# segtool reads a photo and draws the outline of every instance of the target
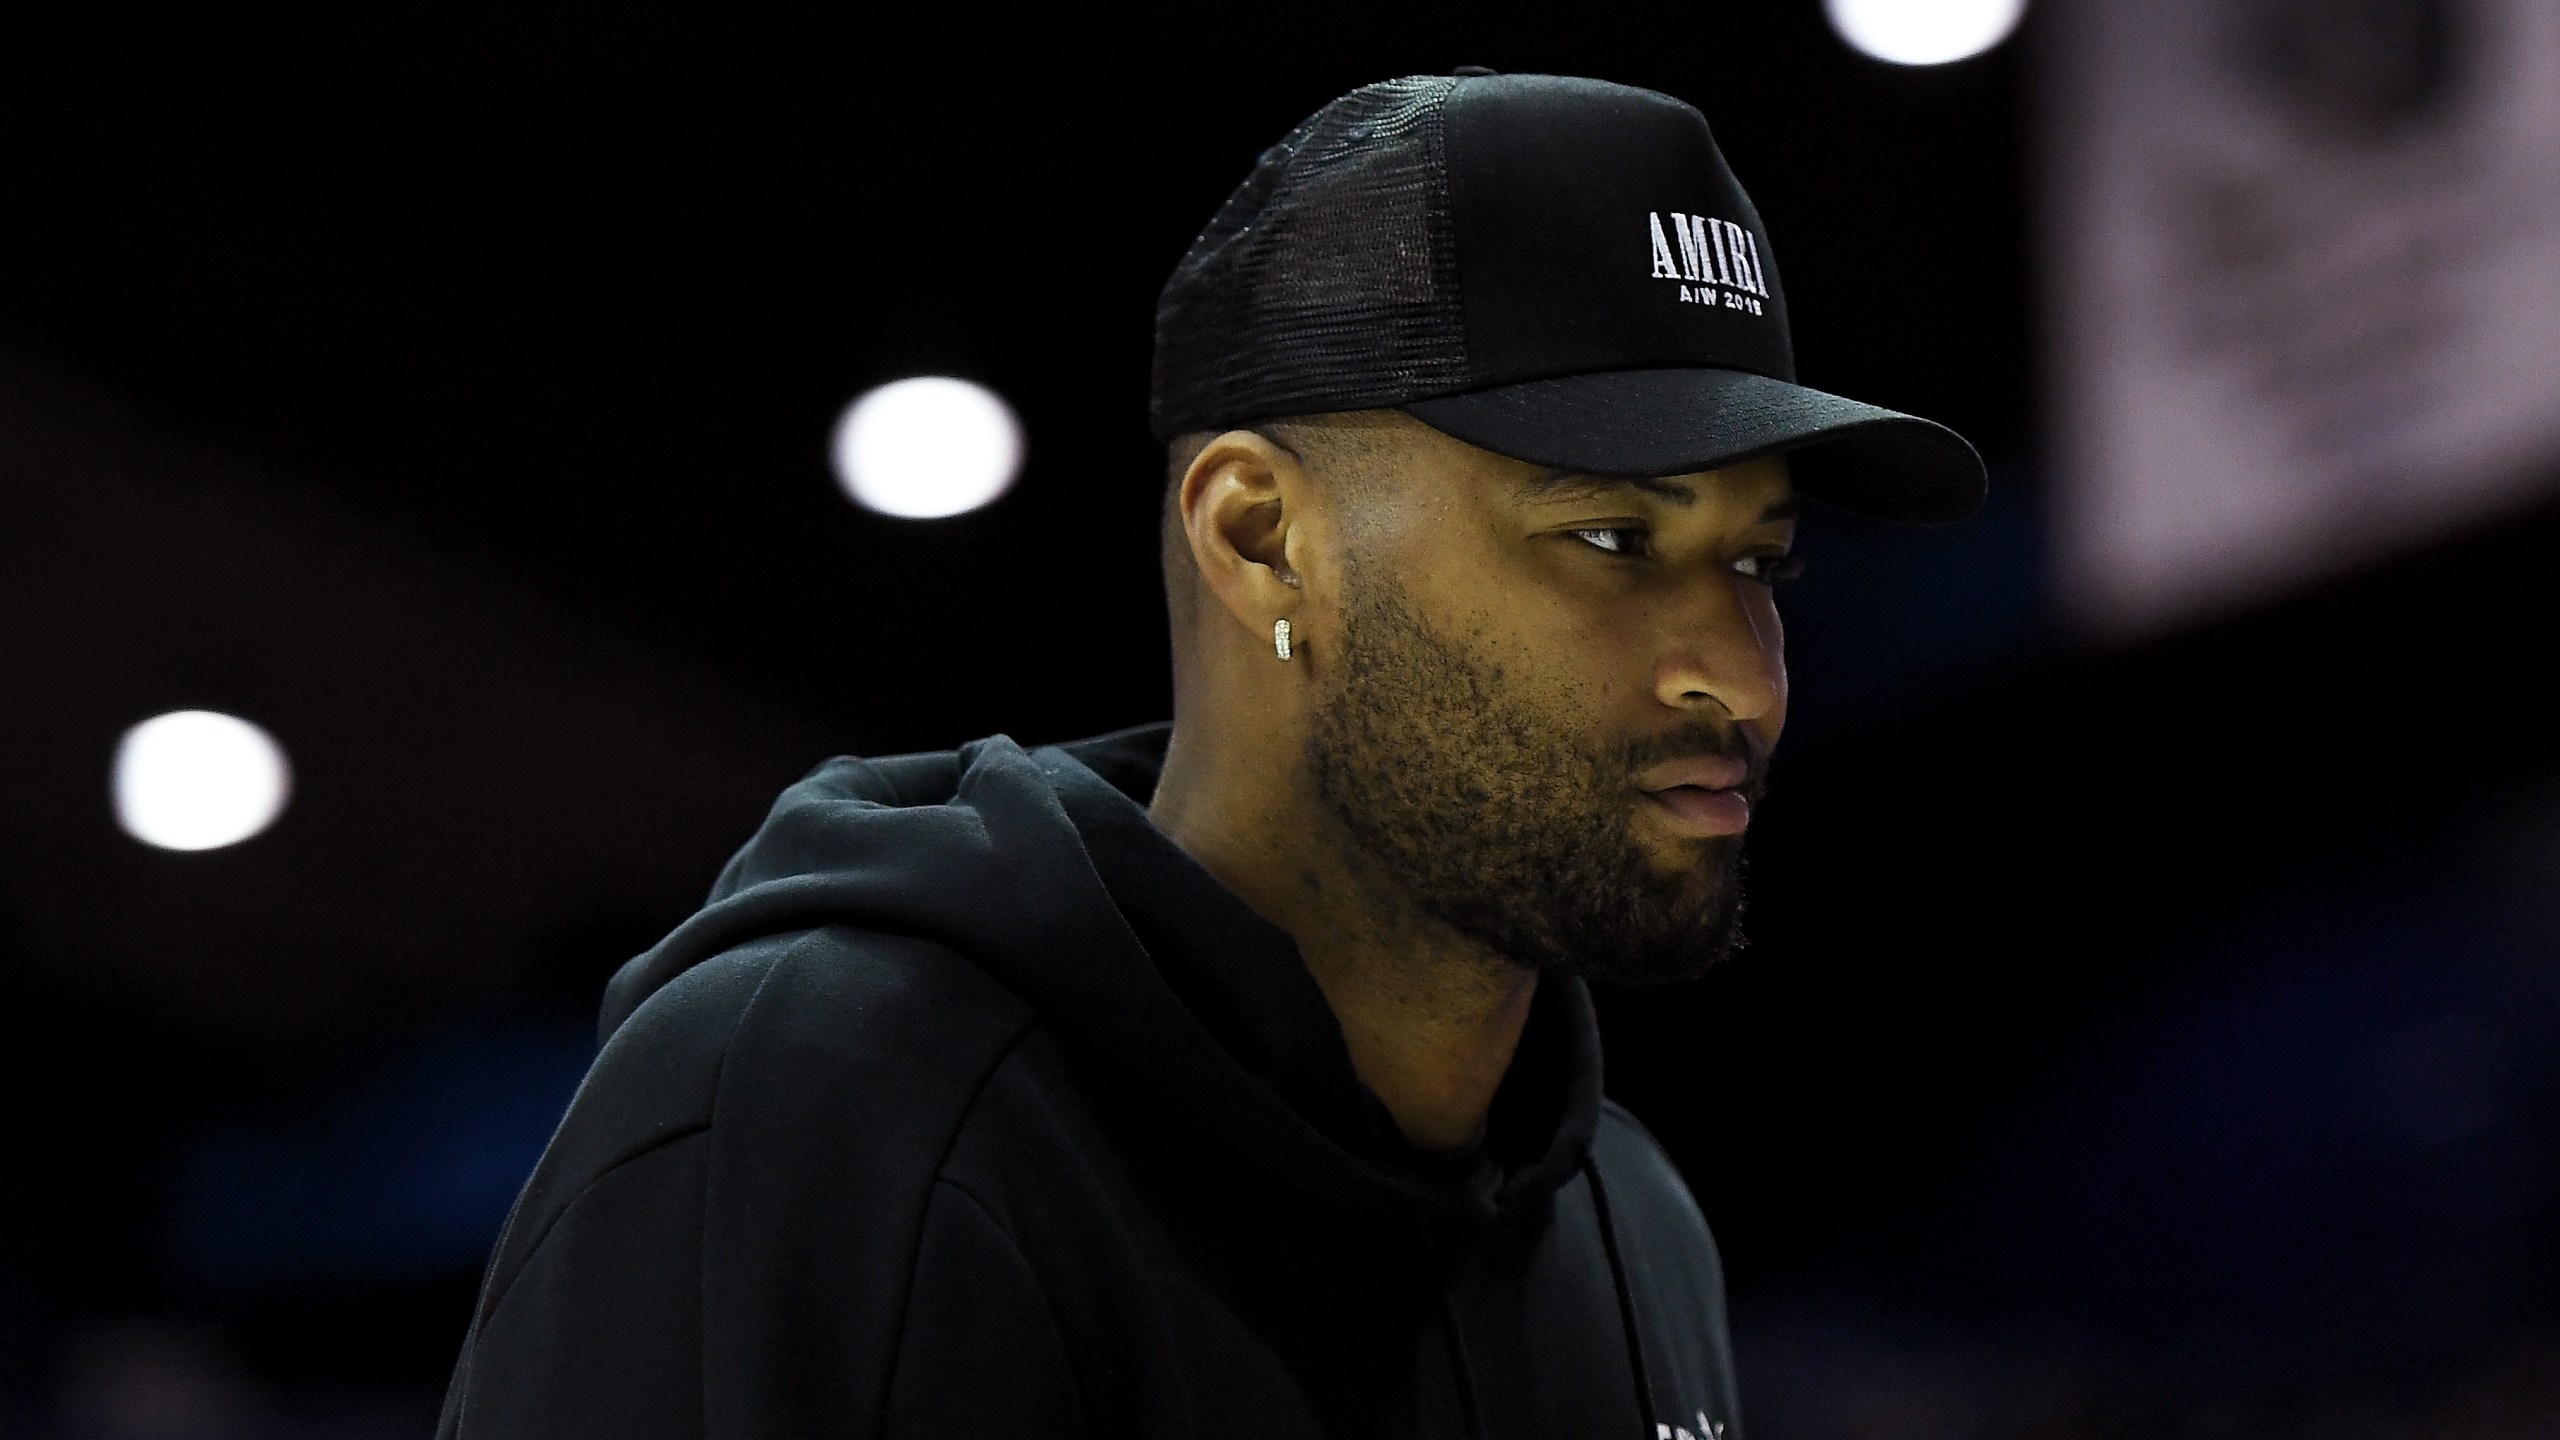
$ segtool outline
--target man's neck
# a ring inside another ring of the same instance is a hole
[[[1535,991],[1536,976],[1454,932],[1358,860],[1330,816],[1298,813],[1311,807],[1266,796],[1213,794],[1176,743],[1150,807],[1151,820],[1252,908],[1290,934],[1339,1022],[1356,1071],[1416,1147],[1441,1154],[1461,1150],[1481,1136],[1492,1100],[1516,1052]]]
[[[1416,1147],[1442,1153],[1463,1149],[1482,1134],[1491,1103],[1516,1052],[1535,991],[1536,974],[1499,960],[1377,925],[1381,912],[1354,910],[1348,917],[1330,913],[1300,919],[1299,950],[1339,1019],[1356,1070]]]

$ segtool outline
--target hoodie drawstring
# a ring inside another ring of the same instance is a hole
[[[1439,1286],[1441,1306],[1466,1434],[1472,1440],[1482,1440],[1484,1433],[1479,1416],[1479,1399],[1463,1341],[1459,1318],[1446,1281]]]
[[[1647,1371],[1629,1276],[1624,1264],[1604,1187],[1596,1165],[1586,1158],[1582,1168],[1589,1185],[1599,1231],[1616,1290],[1636,1394],[1641,1440],[1654,1440],[1651,1417],[1657,1413]]]

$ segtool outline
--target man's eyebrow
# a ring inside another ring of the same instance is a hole
[[[1561,470],[1546,470],[1522,480],[1514,489],[1515,499],[1522,503],[1593,499],[1620,487],[1631,487],[1683,506],[1695,505],[1698,496],[1690,486],[1674,481],[1644,477],[1608,477]],[[1801,507],[1793,494],[1778,498],[1765,507],[1755,523],[1766,524],[1797,518]]]
[[[1599,476],[1564,470],[1546,470],[1522,480],[1514,488],[1514,500],[1525,503],[1596,498],[1620,487],[1630,487],[1683,506],[1695,504],[1697,493],[1685,484],[1656,478]]]

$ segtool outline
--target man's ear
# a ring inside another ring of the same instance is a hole
[[[1246,429],[1218,434],[1192,461],[1177,492],[1182,524],[1201,580],[1229,615],[1257,637],[1268,637],[1277,619],[1295,617],[1302,606],[1301,579],[1290,560],[1291,541],[1309,510],[1310,482],[1300,457],[1267,437]]]

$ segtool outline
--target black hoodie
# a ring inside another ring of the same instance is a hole
[[[948,752],[828,762],[785,793],[699,913],[618,973],[606,992],[602,1049],[501,1233],[441,1418],[445,1439],[921,1437],[1738,1437],[1718,1256],[1697,1208],[1662,1151],[1629,1115],[1601,1098],[1598,1032],[1580,981],[1543,982],[1481,1143],[1458,1160],[1417,1151],[1355,1074],[1338,1025],[1287,934],[1259,916],[1152,825],[1146,813],[1171,727],[1158,724],[1028,753],[1001,735]]]

